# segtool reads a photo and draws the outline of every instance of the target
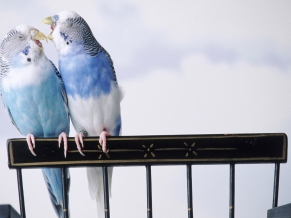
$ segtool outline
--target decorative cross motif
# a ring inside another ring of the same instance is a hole
[[[187,148],[188,146],[188,150],[185,156],[186,157],[190,156],[189,155],[190,152],[191,154],[191,152],[196,156],[198,156],[198,153],[197,152],[193,150],[195,145],[195,143],[194,141],[190,147],[185,141],[184,144]]]
[[[256,145],[256,142],[257,138],[253,139],[255,140],[246,140],[246,144],[248,144],[254,146]]]
[[[106,154],[106,155],[109,160],[110,156],[109,153],[109,148],[107,153],[105,153],[103,151],[101,145],[98,144],[97,148],[98,146],[98,148],[101,152],[101,153],[98,158],[99,159],[103,158],[101,157],[105,155],[102,154]]]
[[[144,157],[145,159],[148,155],[152,155],[150,156],[155,157],[153,146],[154,146],[152,143],[151,145],[147,147],[148,146],[143,145],[141,146],[145,149],[144,153],[145,151]]]

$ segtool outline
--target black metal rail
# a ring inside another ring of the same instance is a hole
[[[85,148],[82,152],[87,156],[81,156],[78,151],[75,145],[74,138],[69,138],[69,145],[67,157],[64,159],[63,150],[58,147],[58,143],[56,138],[37,139],[36,144],[35,152],[38,156],[32,156],[26,144],[26,139],[11,139],[7,141],[9,165],[10,169],[17,169],[19,193],[21,215],[25,218],[25,208],[24,204],[21,168],[62,167],[63,178],[64,202],[64,217],[68,217],[66,193],[65,167],[88,166],[103,166],[104,198],[105,202],[104,207],[105,218],[110,218],[110,213],[108,189],[107,166],[123,166],[142,165],[146,166],[147,190],[147,218],[153,218],[152,197],[151,165],[174,165],[181,164],[186,165],[187,175],[188,205],[188,218],[193,218],[192,185],[192,171],[191,166],[195,164],[230,164],[229,213],[229,218],[235,218],[235,164],[262,163],[275,163],[275,168],[273,198],[273,207],[277,207],[278,202],[279,176],[280,163],[287,163],[287,136],[282,133],[273,133],[269,134],[239,134],[217,135],[193,135],[159,136],[108,137],[107,142],[109,153],[103,153],[98,142],[98,137],[89,137],[84,140]]]
[[[151,179],[152,181],[151,176],[151,165],[146,165],[146,172],[147,194],[147,216],[148,218],[152,218],[152,184]]]
[[[103,179],[104,195],[104,208],[105,218],[110,218],[110,214],[109,201],[109,193],[108,189],[109,191],[108,184],[108,173],[107,168],[105,165],[103,168],[102,166],[103,175]]]
[[[69,217],[68,212],[68,206],[67,191],[66,191],[68,187],[67,187],[66,168],[64,167],[60,168],[62,169],[62,180],[63,194],[62,192],[63,196],[63,200],[64,208],[63,207],[64,218],[68,218]]]
[[[229,218],[234,218],[235,216],[235,206],[234,208],[235,204],[235,164],[231,163],[230,166],[230,183],[229,200]]]
[[[193,200],[192,193],[192,168],[191,164],[187,164],[187,193],[188,199],[187,197],[188,205],[188,218],[193,218],[193,203],[192,198]]]

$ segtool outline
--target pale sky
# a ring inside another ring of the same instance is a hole
[[[39,24],[46,17],[64,10],[74,10],[86,20],[99,43],[109,52],[113,60],[118,81],[124,92],[124,98],[121,104],[122,112],[122,135],[129,135],[252,133],[283,132],[290,136],[291,132],[291,1],[258,0],[220,1],[167,0],[144,1],[120,0],[115,2],[102,0],[64,1],[38,1],[0,0],[0,35],[1,39],[11,29],[20,24],[28,24],[37,28],[47,35],[51,32],[49,26]],[[274,164],[262,165],[236,165],[236,218],[265,218],[272,204]],[[228,218],[229,191],[229,165],[197,165],[193,168],[193,202],[195,218]],[[152,167],[153,201],[153,215],[157,218],[187,218],[186,166]],[[112,195],[110,206],[112,218],[146,218],[146,184],[144,167],[118,167],[114,169]],[[8,169],[7,162],[6,142],[8,138],[22,137],[11,123],[2,106],[0,106],[0,192],[0,204],[10,204],[19,211],[16,171]],[[42,176],[41,170],[23,170],[24,186],[27,218],[50,218],[55,217]],[[86,170],[82,168],[72,168],[71,173],[70,209],[72,218],[92,218],[97,217],[95,202],[91,200],[87,186]],[[281,165],[279,200],[279,205],[291,203],[291,162]],[[58,58],[53,43],[43,43],[45,54],[57,65]],[[72,127],[71,136],[76,132]]]

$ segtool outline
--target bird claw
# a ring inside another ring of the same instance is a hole
[[[35,139],[34,135],[30,134],[29,134],[26,136],[26,140],[28,144],[29,150],[31,151],[32,155],[37,156],[33,150],[35,147]]]
[[[83,140],[84,134],[81,132],[80,132],[76,134],[75,137],[75,141],[77,145],[77,148],[79,152],[82,156],[85,156],[82,151],[81,148],[81,146],[82,144],[82,148],[84,148],[84,145]],[[80,142],[81,144],[80,146]]]
[[[109,151],[108,149],[107,151],[106,144],[106,136],[110,136],[110,134],[106,131],[102,131],[99,138],[99,142],[102,147],[102,151],[105,153],[108,153]]]
[[[58,139],[58,143],[59,149],[62,141],[63,140],[64,142],[64,155],[66,159],[66,157],[68,148],[68,144],[67,137],[68,137],[66,133],[62,132],[59,136]]]

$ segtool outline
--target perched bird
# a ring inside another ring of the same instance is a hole
[[[110,135],[119,136],[121,129],[121,125],[120,102],[122,98],[122,94],[117,82],[112,60],[108,53],[97,41],[93,35],[91,29],[83,18],[73,11],[65,11],[56,15],[45,18],[42,22],[51,26],[52,31],[48,38],[53,41],[58,52],[59,58],[59,68],[66,88],[70,113],[72,122],[77,133],[75,139],[79,151],[82,155],[81,146],[84,147],[83,140],[83,136],[100,136],[99,141],[104,152],[108,152],[106,145],[106,136]],[[104,204],[102,175],[101,168],[92,167],[87,169],[87,174],[89,185],[89,189],[92,199],[96,199],[99,218],[104,217]],[[108,168],[109,182],[109,188],[111,185],[112,168]]]
[[[65,155],[67,148],[67,136],[69,133],[69,116],[65,89],[60,75],[54,64],[44,55],[42,44],[39,40],[46,39],[45,35],[38,30],[30,26],[22,24],[9,31],[3,40],[0,46],[1,82],[0,84],[1,96],[4,106],[14,125],[27,140],[28,146],[32,154],[36,155],[33,149],[35,148],[35,137],[39,138],[52,137],[59,137],[59,144],[64,140],[65,150]],[[63,217],[63,205],[61,168],[43,168],[42,171],[53,206],[58,217]],[[69,172],[67,169],[67,181],[69,186]]]

